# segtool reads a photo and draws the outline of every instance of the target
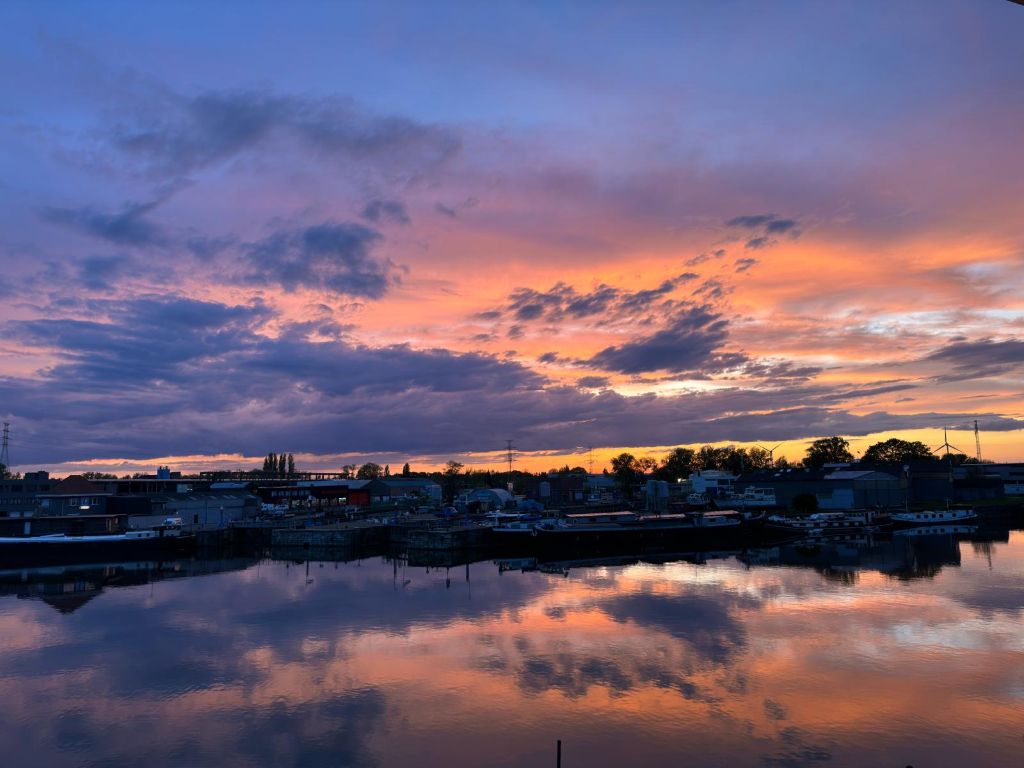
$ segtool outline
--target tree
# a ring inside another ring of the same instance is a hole
[[[367,462],[360,467],[356,475],[357,478],[362,479],[373,479],[380,478],[383,473],[383,468],[379,464],[371,462]]]
[[[758,447],[752,447],[747,451],[748,468],[752,470],[758,470],[771,468],[771,456],[768,450]]]
[[[663,461],[656,473],[658,479],[674,482],[687,479],[694,468],[696,453],[690,448],[674,448]]]
[[[809,514],[815,512],[818,508],[818,501],[816,496],[811,493],[801,493],[794,497],[791,504],[793,510],[800,514]]]
[[[631,454],[625,452],[612,459],[612,471],[623,493],[626,498],[632,498],[633,494],[633,487],[639,480],[641,473],[640,466],[638,460]]]
[[[10,475],[8,468],[5,464],[0,463],[0,479],[7,479]]]
[[[872,463],[895,464],[903,464],[911,461],[933,459],[935,458],[930,449],[923,443],[919,441],[910,442],[896,438],[892,438],[887,440],[873,444],[864,453],[862,461]]]
[[[411,473],[410,465],[407,461],[403,466],[401,474],[402,474],[402,477],[409,477]]]
[[[849,449],[849,442],[840,436],[833,436],[816,440],[808,447],[804,461],[805,466],[816,469],[821,468],[824,464],[835,463],[847,463],[853,461],[853,456]]]
[[[344,478],[351,478],[354,476],[357,469],[358,468],[356,464],[346,464],[341,466],[341,476]]]
[[[459,484],[459,475],[464,466],[462,463],[450,459],[446,464],[442,472],[442,486],[444,493],[446,499],[450,501],[454,499],[455,493]]]
[[[287,456],[283,453],[278,456],[278,460],[277,473],[280,476],[285,476],[287,473]]]
[[[640,472],[645,475],[654,472],[658,466],[657,460],[652,457],[643,457],[637,460],[637,467]],[[568,467],[566,467],[566,471],[568,471]]]
[[[384,476],[386,477],[390,477],[391,473],[389,464],[386,464],[384,468]]]
[[[750,469],[750,461],[746,449],[740,448],[738,449],[732,446],[728,446],[722,450],[722,458],[723,468],[733,474],[739,475]]]
[[[695,469],[700,470],[728,470],[731,464],[738,466],[739,461],[735,455],[736,449],[732,447],[718,448],[710,446],[702,446],[698,452],[695,461]]]
[[[292,453],[289,453],[287,459],[287,472],[289,476],[294,476],[296,472],[294,457]]]

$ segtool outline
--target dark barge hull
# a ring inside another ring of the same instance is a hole
[[[48,542],[40,540],[0,543],[0,568],[93,563],[109,561],[134,560],[157,560],[189,553],[195,550],[197,539],[193,536],[178,536],[135,540],[91,542],[87,541],[65,542]]]
[[[563,559],[570,553],[603,554],[669,552],[689,551],[693,552],[740,547],[744,545],[752,532],[742,525],[714,527],[636,527],[624,526],[620,529],[538,529],[534,538],[537,553],[543,557]]]

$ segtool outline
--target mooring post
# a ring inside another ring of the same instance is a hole
[[[561,739],[557,740],[556,764],[556,768],[561,768],[561,764],[562,744]]]

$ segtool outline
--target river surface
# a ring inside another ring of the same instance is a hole
[[[530,561],[430,567],[376,557],[347,562],[293,562],[244,558],[0,573],[0,740],[3,766],[82,766],[555,766],[556,740],[563,740],[563,766],[894,766],[1024,766],[1024,533],[1014,531],[983,542],[940,536],[823,546],[785,547],[711,557],[562,564],[535,571]]]

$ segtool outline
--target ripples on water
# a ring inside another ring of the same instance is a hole
[[[943,536],[834,547],[770,549],[700,561],[597,563],[536,571],[502,570],[492,561],[450,568],[418,567],[378,558],[342,563],[293,563],[242,559],[82,569],[0,573],[0,731],[7,765],[26,766],[554,766],[555,739],[564,740],[563,766],[1013,766],[1024,764],[1024,533],[1012,532],[1007,540],[978,544]]]

